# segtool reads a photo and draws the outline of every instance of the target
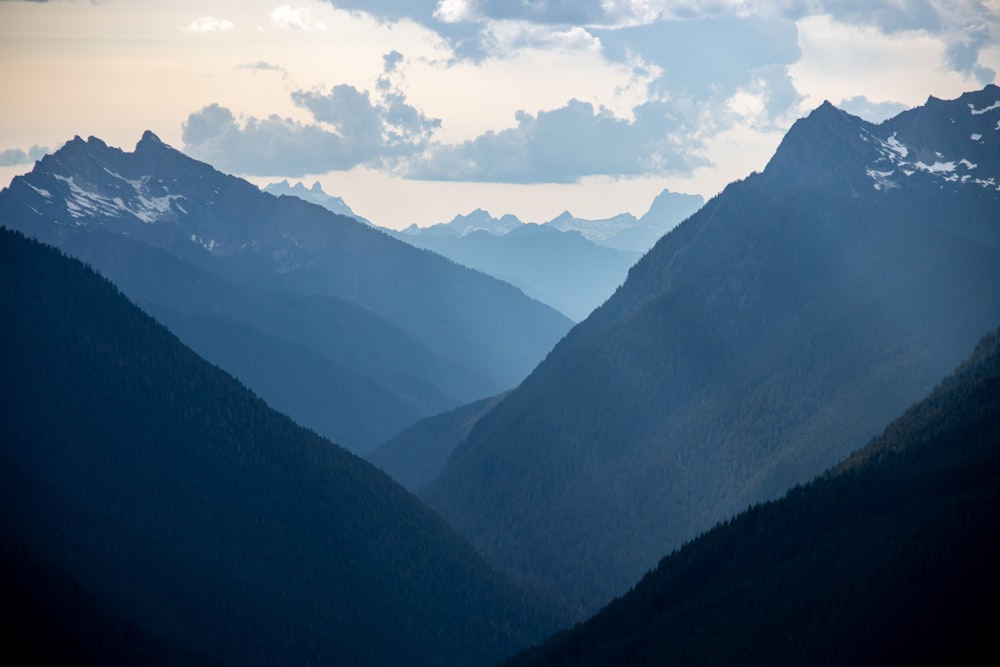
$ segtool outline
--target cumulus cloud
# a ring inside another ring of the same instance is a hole
[[[374,102],[370,94],[342,84],[328,91],[295,91],[293,101],[311,113],[316,123],[303,123],[279,117],[237,119],[230,110],[214,103],[190,115],[182,130],[186,151],[226,170],[253,175],[299,177],[306,174],[349,169],[359,165],[383,169],[405,177],[426,180],[571,183],[593,175],[688,174],[706,161],[691,152],[700,146],[701,138],[689,119],[664,102],[649,102],[636,110],[634,121],[627,121],[589,103],[572,100],[562,108],[534,113],[518,112],[516,128],[487,133],[456,145],[432,141],[437,122],[407,104],[402,97],[383,96]]]
[[[8,149],[0,152],[0,166],[5,167],[17,166],[30,164],[39,159],[51,151],[47,148],[36,145],[34,145],[26,151],[20,148]]]
[[[326,26],[322,21],[314,20],[309,9],[300,7],[294,8],[288,5],[281,5],[269,13],[270,19],[280,27],[284,29],[299,31],[309,31],[313,30],[322,31],[326,30]]]
[[[459,23],[474,20],[476,15],[474,9],[473,4],[471,0],[441,0],[438,5],[433,14],[434,18],[446,23]]]
[[[226,107],[213,103],[191,114],[183,125],[182,141],[192,155],[230,171],[254,175],[280,175],[296,177],[311,173],[350,169],[357,166],[386,167],[395,161],[423,150],[440,121],[427,116],[406,102],[405,96],[392,81],[402,56],[395,51],[385,56],[385,69],[374,94],[345,84],[336,85],[327,92],[319,89],[292,91],[291,98],[295,105],[309,112],[315,122],[307,123],[272,115],[262,119],[251,116],[239,119]]]
[[[182,137],[186,150],[196,157],[226,171],[255,175],[282,175],[292,177],[338,169],[348,169],[364,161],[353,146],[338,135],[317,125],[305,124],[275,115],[261,119],[250,117],[238,121],[230,110],[217,104],[211,104],[189,115],[183,126]]]
[[[235,26],[234,22],[224,19],[220,19],[210,16],[206,16],[196,20],[184,27],[183,30],[187,32],[218,32],[232,30]]]
[[[513,128],[450,134],[467,140],[440,141],[441,122],[407,101],[402,54],[394,51],[384,55],[383,72],[370,91],[342,84],[291,92],[292,102],[312,118],[305,122],[282,117],[237,117],[227,108],[212,104],[190,115],[184,126],[184,143],[193,154],[240,173],[294,176],[362,165],[413,178],[462,181],[575,182],[590,176],[687,175],[706,163],[706,144],[715,136],[735,128],[770,135],[781,132],[820,91],[851,112],[876,121],[891,116],[907,103],[893,87],[894,70],[877,77],[866,72],[876,50],[882,63],[905,63],[908,72],[915,56],[976,76],[985,83],[996,75],[978,61],[983,48],[998,42],[998,5],[969,0],[571,0],[509,2],[505,0],[334,0],[333,6],[391,20],[409,19],[426,25],[450,41],[455,59],[421,67],[467,68],[500,62],[531,61],[530,54],[587,55],[563,62],[621,65],[621,88],[634,87],[624,110],[609,96],[580,94],[574,89],[517,112]],[[274,23],[286,30],[320,30],[325,27],[307,8],[284,4],[269,14]],[[280,69],[263,61],[238,66],[247,69]],[[829,90],[851,90],[835,100]],[[859,87],[859,72],[869,85]]]
[[[697,140],[671,108],[663,103],[649,103],[636,110],[635,120],[630,122],[618,118],[603,109],[596,109],[588,103],[572,99],[565,107],[532,115],[524,111],[517,113],[517,127],[497,132],[488,132],[472,140],[455,145],[434,145],[407,163],[402,170],[407,177],[433,180],[568,183],[593,175],[625,176],[655,173],[688,173],[704,161],[692,156],[691,149]]]
[[[563,29],[521,21],[497,21],[490,23],[483,28],[480,38],[480,44],[483,49],[491,53],[508,53],[523,49],[551,49],[561,51],[599,51],[603,48],[600,39],[583,27],[573,26]]]

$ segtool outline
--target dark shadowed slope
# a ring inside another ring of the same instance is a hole
[[[437,415],[423,419],[388,441],[366,456],[369,461],[389,474],[407,489],[417,492],[439,475],[449,456],[467,437],[480,418],[494,408],[503,399],[504,393]]]
[[[1000,334],[989,334],[969,360],[929,396],[892,423],[882,435],[834,471],[775,502],[749,509],[667,557],[626,596],[610,604],[591,620],[508,663],[517,666],[722,665],[995,664],[1000,656],[995,640],[995,604],[1000,591],[1000,523]]]
[[[1000,317],[1000,133],[992,130],[1000,120],[1000,88],[993,86],[949,102],[937,100],[876,127],[825,104],[792,127],[765,171],[732,185],[663,239],[632,269],[624,286],[592,316],[572,330],[525,381],[477,425],[423,497],[489,555],[539,584],[593,609],[627,588],[661,556],[720,520],[820,473],[869,440],[884,424],[928,391]]]
[[[60,247],[110,277],[129,297],[173,327],[175,319],[183,324],[185,340],[249,384],[266,400],[291,411],[296,419],[357,451],[367,451],[417,419],[505,390],[521,381],[571,325],[567,319],[509,285],[407,245],[357,221],[293,197],[273,197],[242,180],[221,173],[174,150],[147,132],[131,153],[109,147],[96,138],[73,140],[0,192],[0,223]],[[302,346],[342,369],[324,392],[290,394],[288,385],[310,383],[311,356],[293,353]],[[282,339],[285,378],[255,374],[256,343],[263,336]],[[345,409],[353,391],[385,406],[378,414]],[[246,347],[216,358],[213,351],[245,343]],[[333,423],[314,420],[316,414],[335,414]],[[220,328],[219,317],[229,320],[228,329]]]
[[[3,562],[17,572],[36,572],[41,579],[4,600],[6,617],[18,614],[23,603],[52,628],[47,647],[56,650],[64,638],[71,652],[81,641],[95,663],[137,664],[131,653],[139,650],[140,663],[186,664],[203,660],[233,665],[322,664],[383,665],[489,664],[553,630],[558,623],[409,494],[372,466],[276,413],[223,372],[206,363],[126,299],[112,285],[76,261],[7,230],[0,230],[0,318],[5,339],[0,354],[0,518]],[[66,609],[78,610],[98,628],[92,638],[59,631],[76,623],[59,617]]]

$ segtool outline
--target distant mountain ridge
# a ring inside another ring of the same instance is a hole
[[[703,204],[701,196],[679,194],[664,190],[654,201],[648,212],[639,219],[627,212],[601,221],[576,218],[567,211],[543,224],[524,223],[509,213],[497,219],[482,208],[457,217],[449,222],[422,228],[414,225],[392,234],[414,246],[434,251],[458,263],[483,272],[515,285],[526,294],[551,306],[576,321],[582,320],[609,297],[624,280],[627,270],[662,236]]]
[[[1000,148],[1000,89],[993,85],[951,101],[929,100],[928,104],[875,126],[825,104],[793,125],[764,171],[732,184],[665,237],[630,270],[626,283],[586,320],[575,327],[520,386],[481,419],[421,496],[489,555],[542,588],[593,609],[625,590],[662,555],[748,504],[778,496],[795,483],[806,481],[862,445],[959,362],[980,336],[1000,325],[1000,200],[995,167]]]
[[[462,265],[478,270],[514,285],[528,296],[551,306],[574,321],[580,321],[607,299],[624,280],[628,270],[640,257],[640,253],[617,250],[591,242],[575,231],[561,232],[546,225],[518,223],[516,227],[502,234],[480,229],[459,235],[442,233],[398,234],[399,238],[417,247],[430,250]]]
[[[499,218],[495,218],[487,211],[483,209],[476,209],[467,214],[458,214],[451,221],[423,227],[413,224],[397,233],[402,237],[439,237],[444,236],[461,237],[474,232],[482,231],[499,236],[502,236],[524,224],[520,219],[511,214],[506,214]]]
[[[302,182],[298,182],[293,185],[286,180],[271,183],[262,188],[262,191],[275,196],[294,196],[309,202],[320,205],[334,213],[351,217],[370,225],[370,221],[355,213],[342,197],[326,194],[319,182],[315,182],[311,187],[307,188]]]
[[[512,284],[530,297],[549,305],[575,321],[582,320],[608,297],[623,281],[628,268],[666,232],[705,203],[700,196],[674,193],[663,189],[642,219],[627,213],[600,220],[579,219],[566,211],[542,225],[523,222],[511,213],[496,218],[483,208],[457,215],[450,222],[421,227],[415,224],[401,230],[383,229],[389,234],[419,248],[430,250],[456,262]],[[294,196],[371,224],[354,213],[341,198],[325,193],[318,181],[311,188],[283,181],[265,186],[264,191],[277,196]],[[569,236],[546,234],[550,230],[557,230]]]
[[[646,213],[640,219],[627,212],[604,219],[584,219],[575,217],[568,210],[541,225],[565,232],[576,232],[592,243],[627,252],[642,253],[649,249],[660,237],[705,204],[702,196],[677,193],[664,189],[654,200]],[[455,216],[451,221],[423,227],[412,225],[398,232],[401,238],[463,237],[469,234],[482,231],[501,237],[528,224],[508,212],[497,219],[484,209],[477,209],[467,214]]]
[[[131,298],[185,336],[187,342],[302,423],[356,451],[366,451],[419,419],[507,389],[521,380],[568,329],[571,321],[504,283],[409,246],[351,218],[338,215],[295,197],[273,197],[243,180],[226,175],[163,144],[152,132],[146,132],[131,154],[108,146],[97,138],[71,140],[0,193],[0,222],[80,257],[114,280]]]

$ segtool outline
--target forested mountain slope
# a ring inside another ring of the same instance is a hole
[[[1000,656],[995,640],[995,601],[1000,593],[1000,523],[1000,333],[994,332],[982,340],[968,361],[927,397],[889,425],[883,434],[830,473],[774,502],[754,507],[706,533],[669,556],[626,595],[613,602],[587,622],[508,662],[508,666],[720,665],[993,664]]]
[[[778,496],[796,483],[807,481],[861,446],[958,363],[979,337],[1000,324],[1000,191],[1000,88],[992,86],[951,101],[936,100],[876,126],[825,104],[791,128],[764,172],[732,184],[664,238],[632,269],[622,289],[569,334],[516,390],[480,421],[422,496],[487,554],[540,586],[592,610],[625,590],[664,554],[749,504]]]
[[[0,559],[6,569],[1,580],[19,582],[4,598],[4,618],[23,620],[24,633],[13,631],[17,646],[42,633],[38,656],[71,654],[82,664],[381,665],[490,664],[557,628],[560,617],[487,563],[440,519],[376,468],[278,414],[219,369],[202,360],[93,271],[50,248],[0,229],[0,315],[5,340],[0,349]]]
[[[369,461],[389,474],[406,488],[416,493],[438,476],[452,453],[467,437],[480,418],[494,408],[506,394],[500,394],[421,420],[377,448],[366,456]]]
[[[109,147],[96,138],[72,140],[0,192],[0,223],[52,244],[84,260],[112,279],[130,298],[180,333],[191,346],[253,387],[262,397],[307,425],[357,451],[366,451],[420,418],[502,391],[518,383],[568,329],[570,322],[554,310],[528,298],[516,288],[400,242],[371,227],[295,197],[273,197],[247,182],[221,173],[174,150],[147,131],[131,153]],[[281,376],[258,371],[263,339],[272,339],[277,362],[285,369]],[[322,382],[314,378],[317,358],[328,369]],[[374,407],[358,410],[360,401]]]

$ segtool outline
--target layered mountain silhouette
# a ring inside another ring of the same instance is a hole
[[[497,219],[481,208],[456,217],[449,222],[422,228],[414,225],[392,234],[414,246],[431,250],[461,264],[481,271],[517,286],[528,295],[553,307],[577,322],[582,320],[609,297],[624,280],[628,270],[657,240],[703,204],[701,196],[679,194],[664,190],[640,219],[627,212],[607,219],[593,220],[577,218],[567,211],[543,224],[524,223],[509,213]]]
[[[568,319],[509,285],[403,243],[371,227],[292,196],[274,197],[177,152],[147,131],[131,154],[108,146],[96,138],[73,140],[0,192],[0,222],[79,257],[113,280],[129,297],[176,332],[198,352],[248,384],[268,402],[314,430],[354,450],[365,452],[419,419],[511,388],[526,375],[571,325]]]
[[[236,665],[332,664],[393,665],[490,664],[557,629],[561,617],[488,564],[448,526],[379,470],[282,416],[219,369],[206,363],[94,271],[54,250],[6,229],[0,231],[0,315],[4,324],[4,344],[0,350],[0,399],[3,437],[0,441],[0,559],[7,649],[26,665],[71,656],[73,664]]]
[[[672,553],[622,598],[611,603],[592,619],[505,664],[510,665],[734,665],[969,664],[994,662],[998,656],[991,610],[1000,591],[1000,526],[996,521],[1000,508],[1000,331],[985,336],[968,360],[926,398],[891,423],[881,435],[841,465],[810,484],[796,488],[779,501],[751,508]]]
[[[950,101],[934,100],[876,126],[825,104],[792,127],[764,171],[732,184],[659,242],[631,271],[622,289],[567,335],[518,388],[478,421],[422,496],[489,556],[543,588],[591,610],[624,591],[667,552],[750,504],[777,497],[795,484],[807,481],[860,447],[955,366],[980,337],[1000,322],[1000,89],[993,85]]]
[[[326,193],[319,182],[315,182],[308,189],[302,182],[298,182],[293,185],[287,179],[279,182],[270,183],[261,189],[265,192],[277,196],[294,196],[309,202],[322,206],[334,213],[351,217],[371,225],[371,222],[354,212],[348,204],[340,197]]]
[[[457,235],[430,232],[398,234],[399,238],[417,247],[429,249],[458,263],[478,270],[503,280],[519,288],[527,295],[551,306],[575,321],[581,321],[609,297],[624,280],[629,269],[640,257],[639,253],[613,249],[590,241],[577,232],[563,232],[547,225],[519,223],[515,227],[502,234],[480,229]]]
[[[568,210],[544,224],[562,231],[576,231],[589,240],[607,247],[632,252],[645,253],[666,233],[701,207],[705,202],[700,195],[677,193],[664,189],[654,200],[645,214],[638,218],[626,212],[606,219],[592,220],[576,218]]]

